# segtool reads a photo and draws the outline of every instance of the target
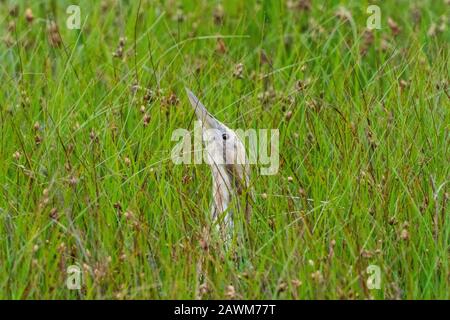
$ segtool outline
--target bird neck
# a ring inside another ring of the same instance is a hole
[[[213,215],[213,219],[217,218],[219,214],[226,211],[229,207],[231,199],[235,193],[232,182],[232,179],[224,165],[211,164],[212,172],[212,180],[213,208],[212,207]]]

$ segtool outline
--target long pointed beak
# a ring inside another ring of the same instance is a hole
[[[189,100],[196,113],[197,117],[202,123],[204,125],[208,128],[215,129],[221,129],[221,123],[210,114],[206,108],[194,94],[187,88],[185,88],[186,91],[188,95]]]

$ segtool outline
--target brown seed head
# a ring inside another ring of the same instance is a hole
[[[32,8],[27,8],[25,11],[25,17],[28,23],[32,23],[34,19],[33,13],[31,9]]]
[[[400,236],[402,240],[406,241],[409,240],[409,233],[407,229],[403,229],[401,232]]]
[[[223,39],[224,38],[218,38],[216,42],[216,52],[220,54],[225,54],[227,52],[227,48]]]
[[[18,151],[17,151],[13,154],[13,158],[17,161],[20,159],[21,155],[22,154]]]
[[[401,31],[401,29],[397,23],[390,17],[388,19],[388,25],[391,30],[392,34],[395,36],[399,35]]]

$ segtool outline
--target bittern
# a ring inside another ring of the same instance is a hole
[[[192,92],[186,88],[189,99],[202,128],[202,138],[206,154],[207,162],[210,166],[212,173],[212,201],[211,210],[212,220],[217,226],[224,240],[228,243],[232,236],[234,227],[233,218],[233,212],[244,210],[246,221],[249,221],[251,210],[251,206],[249,202],[251,200],[250,183],[250,169],[244,145],[236,133],[211,115],[206,108]]]

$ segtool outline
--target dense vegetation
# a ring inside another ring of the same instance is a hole
[[[270,298],[305,299],[319,298],[390,299],[449,298],[450,192],[449,18],[450,4],[447,0],[399,1],[192,1],[77,1],[81,15],[80,29],[68,29],[66,8],[74,1],[6,1],[0,1],[0,290],[0,298],[126,299],[199,298]],[[210,223],[211,175],[208,165],[176,165],[171,161],[172,133],[177,128],[193,129],[193,113],[183,87],[192,89],[216,117],[232,128],[280,129],[280,168],[277,175],[261,176],[257,166],[251,167],[254,198],[252,221],[246,224],[242,214],[236,214],[236,236],[230,249],[224,251]],[[66,284],[68,266],[77,264],[83,271],[81,290],[68,290]],[[367,30],[367,7],[373,3],[381,8],[381,29]],[[381,269],[381,289],[370,289],[367,284],[369,264]]]

